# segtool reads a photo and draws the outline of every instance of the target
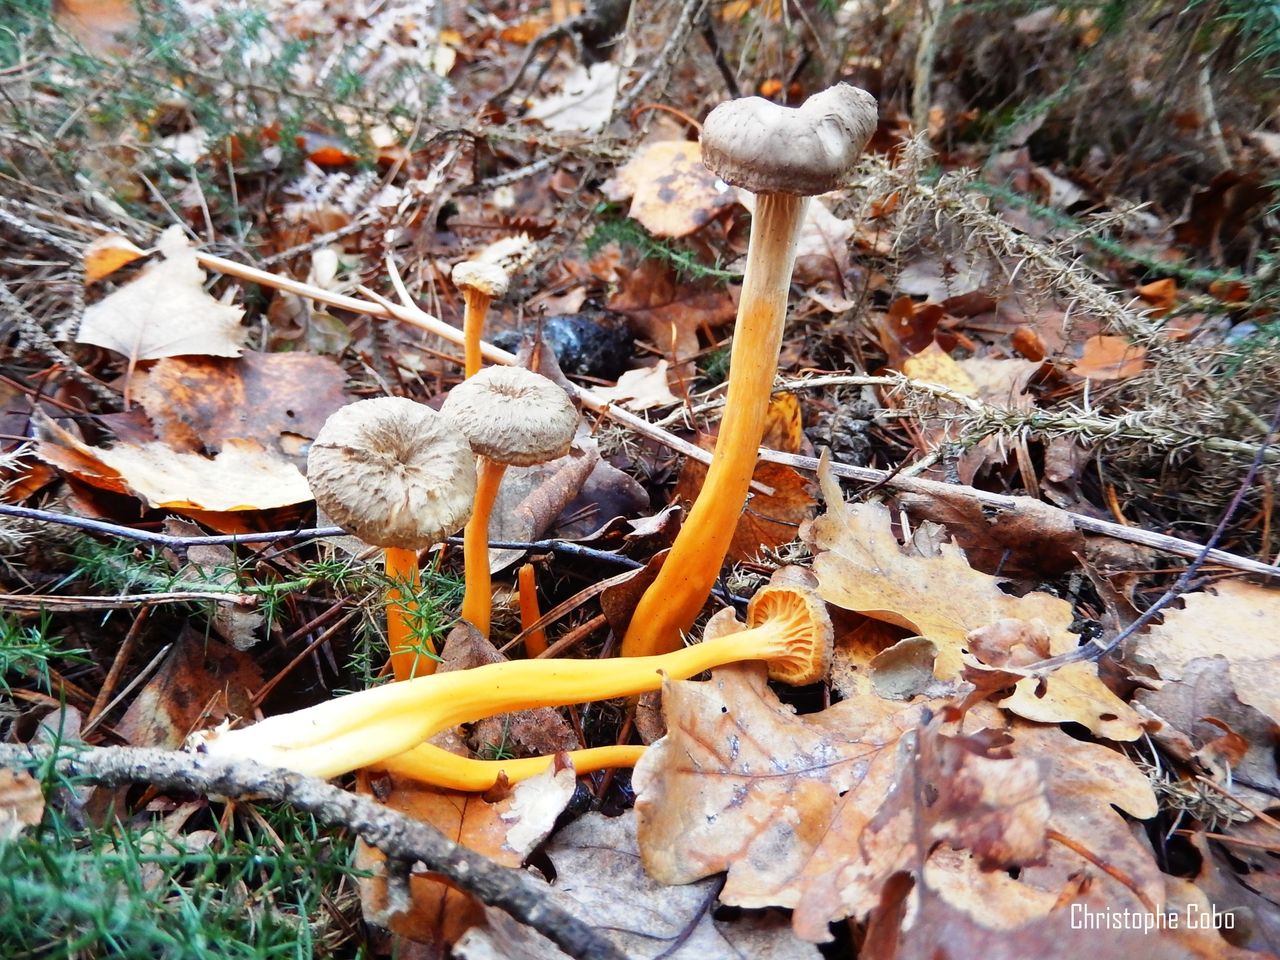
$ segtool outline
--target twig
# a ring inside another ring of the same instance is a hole
[[[1093,642],[1076,648],[1065,654],[1033,664],[1024,669],[1042,675],[1069,663],[1087,660],[1098,660],[1116,650],[1124,641],[1152,622],[1161,611],[1189,590],[1198,572],[1212,553],[1255,480],[1264,461],[1267,445],[1280,429],[1280,404],[1277,404],[1270,426],[1267,440],[1259,449],[1245,477],[1237,489],[1207,543],[1174,583],[1138,617],[1127,625],[1105,644]]]
[[[695,24],[701,16],[707,0],[685,0],[677,16],[677,22],[661,49],[641,76],[614,106],[611,117],[627,116],[641,97],[662,71],[669,69],[673,61],[682,51]]]
[[[548,888],[519,870],[500,866],[441,835],[434,827],[385,808],[369,799],[342,790],[323,781],[241,759],[232,760],[179,752],[139,748],[87,748],[73,754],[59,753],[45,747],[0,745],[0,766],[12,769],[37,769],[51,764],[62,775],[112,787],[140,783],[171,791],[188,792],[232,799],[266,799],[288,804],[327,825],[350,829],[393,861],[424,864],[427,868],[548,937],[570,956],[584,960],[625,960],[623,953],[603,935],[550,901]]]
[[[256,598],[247,594],[200,591],[142,594],[127,594],[111,596],[70,596],[27,594],[0,594],[0,607],[24,612],[55,611],[59,613],[73,613],[97,610],[121,609],[143,604],[167,604],[200,601],[246,605],[256,603]]]

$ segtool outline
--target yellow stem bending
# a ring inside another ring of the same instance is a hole
[[[417,594],[420,582],[417,555],[416,551],[400,548],[386,548],[384,570],[388,580],[403,587],[393,587],[388,591],[387,616],[387,635],[393,674],[398,682],[416,676],[421,677],[434,673],[437,661],[427,654],[435,653],[429,637],[417,635],[417,605],[411,598]]]
[[[643,595],[630,622],[620,650],[624,657],[645,657],[675,649],[696,618],[711,591],[733,538],[754,472],[778,360],[797,240],[807,198],[783,194],[762,194],[757,197],[742,292],[732,348],[727,400],[711,464],[700,492],[656,578]]]
[[[203,747],[209,754],[244,757],[325,779],[379,763],[419,746],[440,731],[490,716],[542,706],[558,706],[633,695],[659,689],[665,677],[682,680],[725,663],[742,660],[772,660],[776,665],[811,655],[812,640],[797,643],[793,622],[784,617],[744,631],[720,637],[660,656],[633,659],[581,660],[543,659],[505,662],[389,684],[336,699],[301,711],[272,717],[240,730],[215,732],[203,738]]]
[[[472,792],[483,792],[495,786],[501,775],[505,775],[507,782],[513,784],[540,774],[553,764],[555,757],[547,756],[500,760],[482,760],[466,758],[428,744],[422,744],[406,752],[373,764],[372,769],[381,770],[444,788]],[[612,767],[634,767],[647,748],[640,746],[607,746],[567,752],[578,775]]]
[[[463,290],[465,304],[463,328],[464,334],[464,371],[466,379],[472,377],[482,368],[482,336],[491,296],[473,288],[468,287]]]
[[[473,513],[464,530],[464,551],[465,587],[462,615],[487,639],[490,632],[492,600],[488,545],[490,516],[506,466],[481,456],[477,476],[477,487]]]

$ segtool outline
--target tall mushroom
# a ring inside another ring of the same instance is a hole
[[[723,664],[745,660],[766,660],[771,679],[795,685],[815,682],[826,674],[832,658],[833,630],[822,600],[804,587],[777,585],[760,589],[748,608],[748,629],[715,637],[660,656],[631,659],[544,659],[507,661],[375,687],[288,714],[278,715],[238,730],[217,729],[196,734],[188,743],[214,755],[243,757],[317,777],[329,778],[365,766],[386,768],[434,783],[437,769],[445,783],[464,777],[496,777],[505,761],[446,760],[441,750],[424,742],[437,733],[463,723],[518,710],[635,695],[659,689],[665,679],[685,679]],[[583,763],[620,765],[638,758],[635,747],[615,747],[583,752]],[[511,780],[540,771],[540,765],[516,760],[507,776]]]
[[[456,531],[469,518],[476,489],[475,461],[466,438],[452,423],[428,407],[405,398],[385,397],[348,404],[329,417],[313,442],[308,458],[308,481],[317,502],[333,521],[364,541],[385,549],[385,574],[394,586],[389,592],[387,632],[393,670],[397,680],[434,672],[436,661],[419,653],[434,654],[429,638],[416,636],[416,606],[410,598],[418,592],[418,552]]]
[[[464,333],[464,371],[467,378],[474,376],[481,368],[481,344],[483,328],[490,303],[496,297],[504,296],[508,288],[508,275],[505,269],[495,263],[477,259],[456,264],[451,273],[452,282],[463,292],[465,306],[463,327]]]
[[[578,415],[566,393],[549,379],[525,369],[513,367],[489,367],[451,389],[440,412],[458,426],[479,458],[478,477],[474,510],[464,532],[465,589],[462,614],[483,636],[489,636],[491,612],[491,585],[488,550],[489,518],[506,466],[526,466],[546,462],[566,454],[577,427]]]
[[[623,656],[646,656],[676,648],[706,601],[730,544],[752,480],[779,355],[797,243],[808,197],[840,187],[874,130],[877,118],[875,100],[862,89],[840,83],[810,98],[800,108],[787,108],[757,97],[729,101],[715,108],[706,119],[702,134],[703,162],[722,179],[757,194],[732,351],[726,404],[713,456],[704,484],[658,575],[637,606],[621,646]]]

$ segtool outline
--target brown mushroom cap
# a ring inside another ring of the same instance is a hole
[[[834,631],[823,601],[810,589],[798,586],[770,585],[760,589],[749,602],[747,619],[748,627],[757,627],[769,621],[770,625],[786,632],[789,655],[768,660],[769,676],[781,682],[796,686],[816,682],[826,676],[831,664],[833,653]]]
[[[487,368],[452,388],[440,411],[450,418],[468,438],[474,451],[496,462],[516,466],[526,466],[551,460],[566,454],[577,428],[578,414],[564,390],[545,377],[523,368],[495,366]]]
[[[475,460],[466,438],[452,422],[426,406],[404,398],[386,397],[350,403],[329,417],[312,444],[308,458],[308,480],[318,505],[339,525],[374,546],[419,549],[436,542],[462,528],[470,515],[476,487]]]
[[[506,294],[509,281],[507,272],[501,267],[492,263],[481,261],[465,261],[454,266],[451,272],[451,280],[457,288],[472,288],[490,297],[501,297]]]
[[[756,193],[784,193],[805,196],[821,194],[839,187],[875,130],[877,122],[876,101],[868,92],[843,82],[810,97],[800,108],[788,108],[756,96],[734,100],[718,105],[705,120],[701,139],[704,164],[726,182]]]

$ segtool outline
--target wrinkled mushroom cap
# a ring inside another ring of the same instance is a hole
[[[452,282],[460,289],[469,288],[476,290],[492,298],[505,296],[508,288],[508,274],[503,268],[495,264],[481,261],[465,261],[454,266],[451,273]]]
[[[760,589],[749,602],[747,619],[748,627],[758,627],[766,622],[785,631],[788,654],[768,660],[768,671],[771,679],[797,686],[816,682],[824,678],[830,668],[833,654],[834,632],[824,603],[816,593],[804,586],[770,585]]]
[[[470,516],[476,485],[475,459],[465,436],[447,419],[426,406],[404,398],[386,397],[350,403],[329,417],[312,444],[308,458],[308,480],[318,505],[340,526],[375,546],[421,549],[459,530]]]
[[[867,92],[843,82],[812,96],[800,108],[785,107],[756,96],[734,100],[718,105],[705,120],[701,141],[704,164],[724,181],[755,193],[783,193],[807,196],[825,193],[840,186],[875,130],[877,122],[876,100]]]
[[[523,368],[495,366],[487,368],[452,388],[440,410],[469,438],[473,451],[496,462],[516,466],[527,466],[552,460],[566,454],[576,431],[578,414],[564,390],[547,378]]]

